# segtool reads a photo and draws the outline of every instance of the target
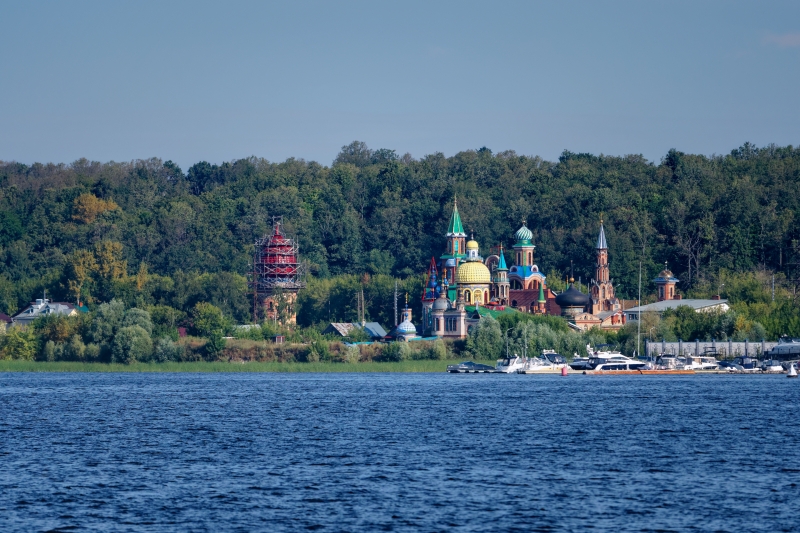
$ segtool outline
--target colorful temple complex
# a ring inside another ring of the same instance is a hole
[[[464,338],[485,313],[521,312],[564,316],[574,329],[587,330],[596,327],[604,329],[618,329],[626,322],[620,302],[615,296],[613,283],[609,276],[608,249],[602,220],[597,245],[597,259],[595,277],[590,286],[590,295],[585,295],[575,288],[573,280],[567,290],[558,295],[546,286],[546,277],[535,263],[535,247],[532,233],[525,223],[516,231],[512,266],[508,268],[504,251],[501,244],[498,254],[482,258],[478,241],[473,238],[468,239],[455,201],[446,234],[446,249],[437,262],[433,257],[428,269],[426,285],[422,300],[422,325],[420,333],[425,337]]]

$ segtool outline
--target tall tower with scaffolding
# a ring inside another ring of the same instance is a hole
[[[260,318],[277,322],[296,324],[296,303],[298,291],[306,286],[303,277],[305,270],[305,265],[299,261],[298,246],[296,241],[286,236],[281,217],[273,217],[273,233],[256,241],[250,282],[249,287],[253,294],[253,312],[254,322],[258,322]]]

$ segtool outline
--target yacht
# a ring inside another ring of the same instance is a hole
[[[517,373],[519,369],[523,369],[526,361],[515,354],[513,356],[507,357],[503,359],[498,359],[495,369],[496,372],[505,373]]]
[[[732,364],[741,366],[741,371],[746,372],[756,372],[760,370],[760,364],[758,360],[754,358],[747,356],[742,356],[734,359]]]
[[[692,369],[692,363],[687,364],[687,359],[683,357],[679,357],[672,354],[661,354],[656,360],[655,365],[655,369],[662,370],[677,370]]]
[[[587,369],[595,371],[613,371],[636,370],[646,370],[647,363],[627,357],[618,352],[595,352],[589,359]]]
[[[800,339],[785,337],[781,337],[778,342],[778,344],[769,351],[764,354],[772,359],[776,359],[784,362],[789,361],[797,361],[800,357]]]
[[[452,373],[492,373],[496,370],[491,366],[473,362],[474,361],[465,361],[461,363],[447,366],[447,372]]]
[[[761,365],[762,372],[775,373],[783,373],[784,369],[780,361],[776,360],[765,360]]]
[[[573,370],[586,370],[588,367],[589,358],[580,356],[575,352],[572,360],[569,365]]]
[[[562,356],[553,350],[544,350],[541,356],[534,356],[524,361],[523,368],[517,371],[519,373],[553,373],[558,371],[566,365],[566,359]]]

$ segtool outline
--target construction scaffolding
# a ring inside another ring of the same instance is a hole
[[[294,306],[297,292],[306,286],[303,280],[307,265],[300,262],[297,242],[285,235],[282,225],[282,217],[273,217],[273,233],[256,241],[251,274],[248,285],[253,294],[253,312],[254,322],[258,322],[259,308],[264,306],[266,313],[265,318],[277,320],[280,313],[288,311],[289,322],[295,322],[295,313]]]

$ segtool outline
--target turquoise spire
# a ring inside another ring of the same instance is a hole
[[[457,207],[457,202],[454,198],[454,207],[446,235],[447,237],[456,236],[462,237],[466,237]]]
[[[506,271],[508,270],[504,256],[502,244],[501,243],[499,257],[499,262],[497,267],[496,270],[502,270]]]
[[[539,283],[539,297],[538,302],[541,303],[546,303],[546,299],[545,299],[543,287],[544,285],[543,283]]]

